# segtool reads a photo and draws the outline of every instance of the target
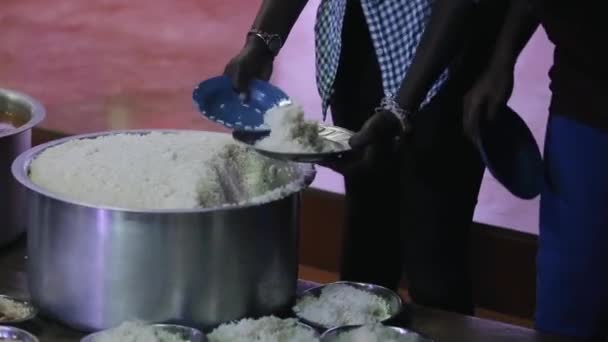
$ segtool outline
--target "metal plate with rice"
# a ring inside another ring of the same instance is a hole
[[[257,318],[245,318],[225,323],[217,327],[206,335],[207,341],[220,342],[228,342],[248,340],[253,341],[266,341],[270,340],[280,342],[286,341],[291,342],[292,339],[298,341],[319,341],[321,335],[319,331],[313,327],[297,320],[293,318],[280,318],[276,316],[265,316]]]
[[[403,309],[403,302],[400,296],[394,291],[378,285],[354,282],[341,281],[323,285],[307,290],[297,297],[296,303],[308,296],[319,298],[326,287],[330,286],[341,285],[348,286],[376,295],[386,301],[389,309],[389,317],[378,323],[386,323],[392,321],[400,315]],[[294,312],[295,316],[301,321],[321,331],[323,331],[337,327],[335,326],[327,326],[314,322],[309,319],[303,317],[296,312]]]
[[[424,342],[432,342],[434,341],[417,333],[409,330],[397,327],[391,326],[381,326],[381,329],[386,330],[387,335],[390,335],[391,341]],[[321,342],[333,342],[338,341],[341,334],[347,333],[359,328],[364,327],[360,325],[354,326],[347,326],[334,328],[327,331],[321,336]]]
[[[270,135],[270,131],[260,131],[238,130],[233,131],[232,134],[234,139],[251,147],[261,154],[274,159],[304,163],[315,163],[339,159],[351,151],[349,140],[354,133],[341,127],[319,124],[319,135],[331,148],[330,152],[311,153],[307,152],[298,153],[274,151],[262,148],[255,145],[260,141]]]
[[[206,340],[205,336],[200,330],[186,326],[170,324],[151,324],[151,326],[157,329],[163,330],[176,335],[188,342],[205,342]],[[107,329],[94,333],[88,335],[82,338],[79,342],[95,342],[95,339],[99,337],[111,329]]]

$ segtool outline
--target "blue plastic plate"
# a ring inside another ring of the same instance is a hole
[[[235,91],[229,78],[225,76],[219,76],[202,82],[195,89],[193,93],[193,99],[201,113],[206,117],[213,121],[223,125],[231,129],[235,129],[251,131],[264,131],[269,129],[264,124],[263,117],[265,112],[276,105],[290,101],[288,96],[282,91],[269,83],[258,80],[251,81],[249,92],[246,96]]]
[[[494,120],[480,123],[480,138],[477,144],[483,160],[490,173],[510,192],[521,199],[531,199],[540,194],[543,184],[543,164],[541,152],[532,133],[521,117],[510,108],[506,107],[505,112]]]

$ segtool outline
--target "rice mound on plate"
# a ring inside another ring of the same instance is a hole
[[[323,288],[321,295],[317,297],[310,295],[300,298],[292,310],[301,317],[309,321],[328,328],[333,327],[349,325],[358,325],[378,323],[390,318],[390,310],[388,302],[379,296],[375,294],[344,284],[330,284]]]
[[[287,153],[320,153],[333,151],[335,148],[332,144],[319,135],[319,126],[317,122],[305,120],[302,106],[292,103],[286,105],[276,106],[264,114],[264,122],[270,129],[270,135],[256,143],[256,147],[266,150]]]
[[[21,319],[27,317],[31,312],[30,308],[25,305],[21,303],[8,298],[0,297],[0,324],[4,321],[8,321]]]
[[[31,162],[29,170],[31,179],[35,184],[52,192],[82,203],[135,210],[152,209],[185,209],[208,208],[237,204],[269,202],[299,190],[303,187],[303,169],[264,157],[248,147],[235,143],[229,134],[189,131],[176,132],[126,133],[106,135],[93,138],[75,139],[46,149]]]
[[[403,342],[416,341],[417,337],[413,335],[400,335],[395,331],[387,327],[378,324],[376,325],[366,325],[341,333],[334,339],[331,340],[334,342]]]
[[[254,341],[259,342],[317,342],[319,339],[312,330],[298,324],[297,320],[293,319],[281,319],[270,316],[257,319],[244,319],[237,322],[224,324],[212,331],[207,337],[208,342],[250,342]]]
[[[147,324],[143,322],[135,321],[130,322],[125,322],[117,327],[102,332],[91,341],[94,342],[189,342],[177,334],[171,333],[167,331]]]

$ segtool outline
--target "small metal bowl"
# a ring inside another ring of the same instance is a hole
[[[26,331],[15,327],[7,326],[0,326],[0,338],[2,341],[7,340],[7,341],[24,342],[39,342],[39,339],[37,337]]]
[[[154,328],[165,330],[171,333],[179,335],[182,338],[189,342],[205,342],[206,340],[204,334],[200,330],[193,328],[185,326],[172,324],[151,324]],[[94,342],[94,339],[98,337],[103,333],[111,329],[105,330],[90,334],[82,338],[79,342]]]
[[[413,342],[433,342],[433,340],[423,336],[415,332],[405,329],[397,327],[391,326],[382,326],[381,324],[382,329],[390,330],[392,333],[391,340]],[[354,326],[346,326],[334,328],[327,331],[321,336],[321,342],[330,342],[337,341],[338,337],[343,333],[357,329],[364,326],[360,325],[356,325]]]
[[[313,333],[314,337],[316,338],[320,338],[321,334],[319,333],[317,329],[312,326],[302,322],[298,320],[297,322],[296,320],[296,325],[300,327]],[[223,323],[226,324],[236,324],[241,320],[234,320],[229,322]],[[220,326],[216,327],[216,329],[222,326],[221,324]],[[215,330],[213,330],[209,333],[211,333]]]
[[[297,299],[297,303],[303,298],[309,296],[313,296],[318,298],[321,294],[325,287],[333,285],[341,285],[350,286],[376,295],[384,299],[388,303],[390,316],[386,319],[378,323],[385,323],[394,319],[402,312],[403,306],[403,302],[400,296],[393,291],[378,285],[354,282],[340,281],[316,287],[303,292]],[[323,331],[336,327],[334,326],[325,326],[302,317],[294,311],[295,316],[301,321],[319,330]]]
[[[32,303],[28,301],[19,299],[11,296],[5,295],[0,295],[0,300],[12,301],[21,305],[28,309],[29,313],[25,316],[17,318],[11,319],[6,319],[2,318],[2,313],[0,313],[0,324],[5,325],[10,325],[22,323],[30,320],[36,317],[38,311],[36,307]]]

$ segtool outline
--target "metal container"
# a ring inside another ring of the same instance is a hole
[[[387,323],[393,320],[402,313],[403,307],[403,302],[400,296],[396,292],[381,286],[373,284],[345,281],[340,281],[331,283],[319,286],[309,289],[304,292],[297,298],[297,302],[309,296],[319,298],[324,290],[327,286],[335,286],[339,285],[352,287],[356,289],[368,292],[377,296],[385,300],[388,305],[389,317],[378,323]],[[298,312],[294,312],[295,316],[301,321],[323,332],[337,326],[325,326],[321,323],[315,322],[302,316]]]
[[[434,341],[417,333],[409,330],[397,327],[391,326],[377,326],[374,328],[382,329],[386,331],[390,336],[390,341],[422,342],[432,342]],[[331,329],[324,333],[321,337],[321,342],[331,342],[338,341],[341,334],[351,331],[358,328],[363,327],[360,325],[356,326],[347,326],[339,327]]]
[[[24,330],[15,327],[9,326],[0,326],[0,341],[4,341],[27,342],[39,342],[38,338],[32,334]]]
[[[0,126],[9,112],[12,117],[11,121],[15,120],[19,122],[18,128],[6,130],[0,128],[0,248],[16,239],[25,230],[23,210],[24,210],[23,189],[18,186],[11,175],[11,165],[16,157],[31,147],[31,129],[44,119],[45,111],[41,104],[27,95],[14,91],[0,88]]]
[[[168,331],[170,333],[178,335],[182,340],[189,342],[205,342],[206,340],[205,336],[200,330],[184,326],[179,325],[163,324],[153,324],[152,326],[157,329]],[[108,331],[101,331],[99,332],[93,333],[86,336],[81,339],[80,342],[93,342],[100,337],[103,333]]]
[[[13,175],[25,187],[29,206],[24,216],[28,217],[28,271],[31,296],[40,312],[79,330],[90,331],[106,329],[117,325],[126,320],[137,319],[149,322],[175,323],[205,329],[212,328],[227,321],[289,311],[295,297],[298,267],[299,193],[293,193],[281,199],[264,204],[226,207],[210,209],[140,211],[92,206],[53,194],[34,184],[28,177],[29,164],[41,151],[72,139],[81,139],[126,132],[106,132],[63,139],[35,147],[18,157],[13,165]],[[315,176],[313,167],[300,164],[289,164],[307,187]],[[145,134],[151,131],[126,131],[135,134]]]

